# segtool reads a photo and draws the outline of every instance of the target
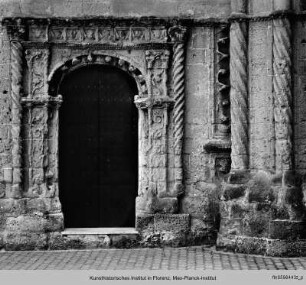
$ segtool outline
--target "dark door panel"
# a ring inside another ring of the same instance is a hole
[[[137,110],[134,105],[133,98],[137,91],[136,85],[133,79],[120,70],[113,67],[101,66],[96,65],[84,67],[73,72],[67,76],[61,85],[60,92],[63,96],[64,101],[60,111],[59,155],[60,197],[62,203],[66,227],[123,227],[134,226],[135,214],[135,200],[137,193],[138,164],[137,159],[138,148],[137,127]]]

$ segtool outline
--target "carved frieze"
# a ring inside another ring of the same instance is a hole
[[[36,25],[33,25],[29,26],[29,40],[32,41],[43,41],[43,42],[48,40],[47,35],[47,26]]]
[[[165,43],[167,40],[167,30],[164,26],[156,27],[139,27],[135,26],[131,27],[127,26],[122,27],[116,26],[117,27],[109,26],[89,26],[85,27],[73,26],[51,26],[48,28],[47,26],[31,25],[29,29],[29,38],[31,41],[44,42],[46,41],[56,43],[71,42],[109,44],[126,44],[151,43]]]

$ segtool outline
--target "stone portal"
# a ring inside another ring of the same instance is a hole
[[[65,227],[135,227],[135,199],[137,195],[138,169],[138,162],[137,109],[134,104],[134,96],[138,90],[134,79],[118,68],[100,65],[87,66],[70,71],[60,85],[59,91],[63,98],[63,102],[59,117],[59,172],[60,198],[63,209]]]

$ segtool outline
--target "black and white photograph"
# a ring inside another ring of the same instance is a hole
[[[300,284],[306,281],[306,0],[0,0],[0,284],[7,284],[115,284],[244,284],[248,282],[258,284]]]

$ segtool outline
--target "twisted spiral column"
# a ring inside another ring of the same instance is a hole
[[[185,57],[184,44],[181,42],[174,43],[173,66],[174,93],[175,102],[174,105],[174,112],[173,116],[174,124],[174,148],[176,159],[175,157],[176,179],[176,184],[181,185],[183,178],[183,171],[182,169],[183,165],[182,150],[184,130],[184,114],[185,96],[184,92],[185,78],[184,63]]]
[[[292,54],[291,43],[291,27],[289,19],[284,18],[273,19],[273,83],[274,105],[275,135],[276,143],[275,141],[276,170],[287,170],[292,169],[293,160],[292,157],[293,152],[292,141],[292,122],[293,118],[292,111],[292,81],[291,72],[292,62],[291,58]]]
[[[248,81],[247,44],[247,22],[232,22],[230,30],[230,75],[231,89],[230,93],[231,103],[231,140],[232,144],[231,157],[232,162],[231,169],[236,170],[247,169],[249,164],[248,157],[248,146],[249,142],[248,135]]]
[[[11,41],[11,89],[12,111],[12,126],[11,131],[13,147],[12,148],[13,179],[12,186],[14,191],[20,194],[21,172],[21,164],[22,160],[21,149],[21,139],[20,135],[21,127],[21,120],[22,110],[20,97],[21,97],[22,72],[23,52],[23,48],[20,42],[13,40],[15,41]]]

